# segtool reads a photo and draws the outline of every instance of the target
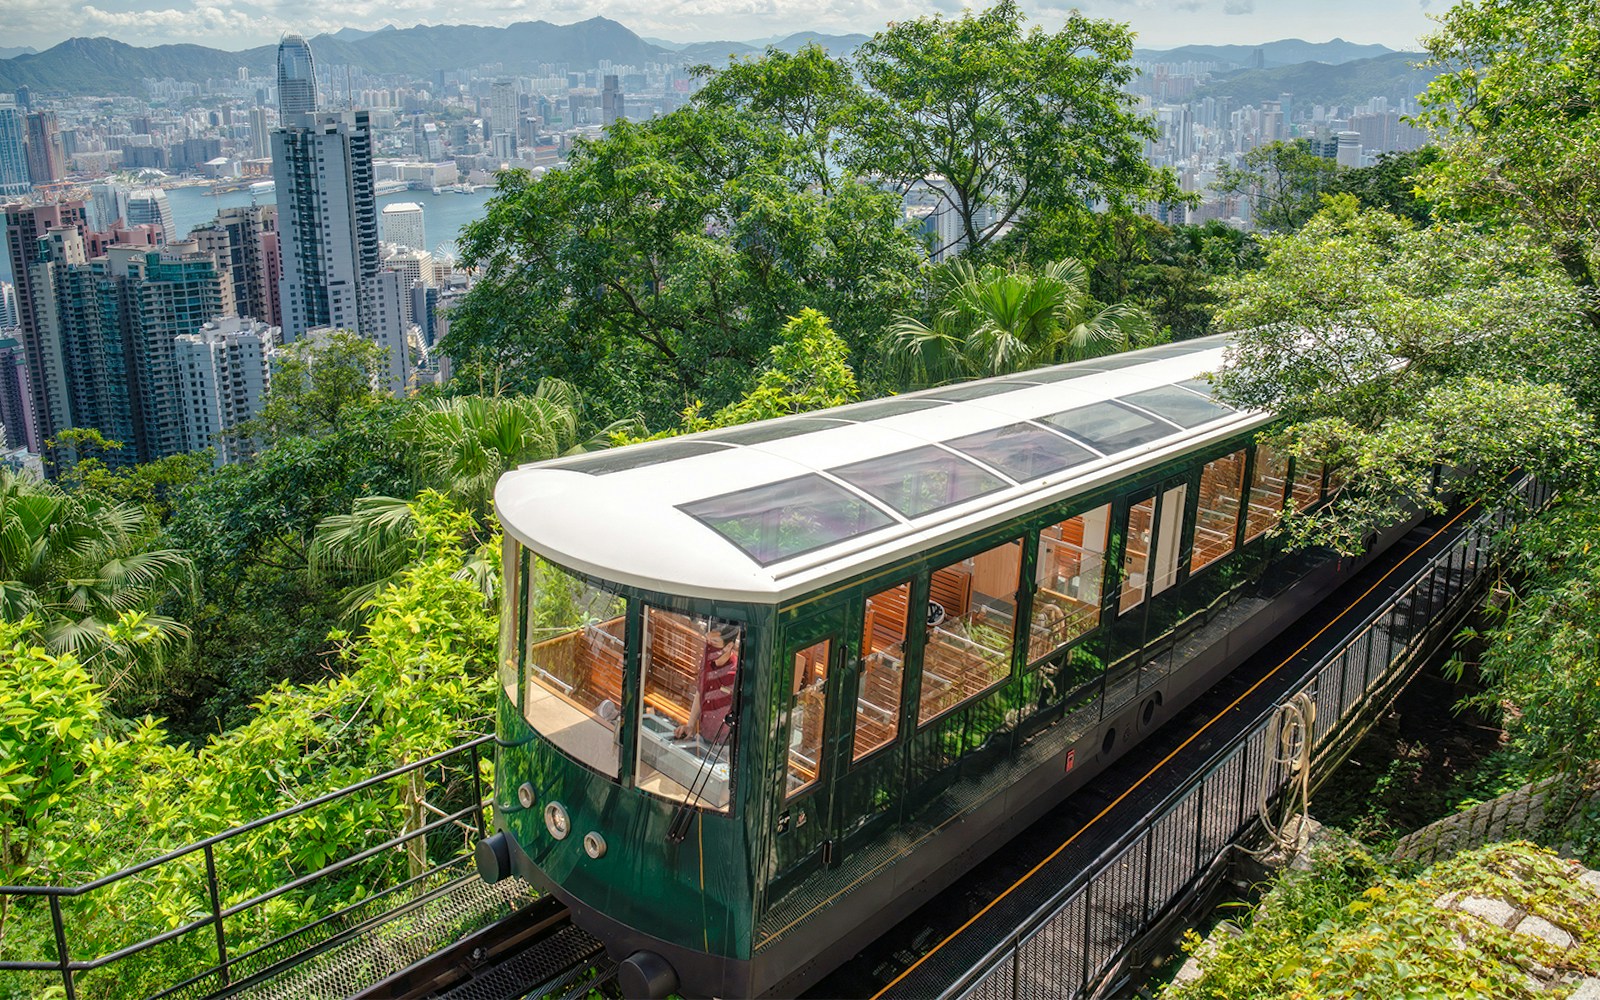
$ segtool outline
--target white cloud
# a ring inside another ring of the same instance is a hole
[[[1255,0],[1225,0],[1223,7],[1224,13],[1228,15],[1240,15],[1251,14],[1255,12]]]

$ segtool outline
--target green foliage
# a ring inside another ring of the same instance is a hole
[[[1287,231],[1300,228],[1319,210],[1323,194],[1333,191],[1339,166],[1311,150],[1309,139],[1289,142],[1274,142],[1248,150],[1240,167],[1221,166],[1215,186],[1219,192],[1247,195],[1251,203],[1253,221],[1259,228],[1270,231]]]
[[[1600,972],[1600,925],[1590,889],[1573,881],[1569,863],[1527,844],[1506,844],[1466,853],[1436,865],[1414,881],[1376,865],[1365,854],[1318,858],[1311,872],[1288,872],[1276,882],[1239,937],[1218,940],[1215,951],[1202,961],[1203,977],[1188,984],[1164,989],[1163,1000],[1301,1000],[1305,998],[1425,997],[1440,1000],[1520,1000],[1542,994],[1524,970],[1530,961],[1581,975]],[[1438,908],[1434,901],[1451,892],[1494,897],[1572,931],[1579,944],[1567,951],[1525,935],[1515,935],[1462,912]]]
[[[887,334],[886,351],[913,384],[934,384],[945,381],[1001,375],[1122,350],[1148,338],[1148,321],[1138,309],[1118,303],[1101,307],[1088,294],[1088,276],[1082,264],[1072,260],[1055,261],[1037,272],[957,260],[941,270],[941,301],[930,326],[915,317],[901,316]]]
[[[259,418],[238,432],[243,436],[261,433],[275,440],[291,435],[314,435],[336,431],[362,419],[387,399],[387,362],[383,347],[349,331],[338,331],[325,338],[303,339],[285,346],[274,366],[270,392]]]
[[[1024,30],[1025,17],[1013,0],[1003,0],[991,7],[947,20],[939,15],[894,23],[857,49],[856,67],[871,96],[859,115],[846,159],[859,174],[881,176],[905,188],[937,175],[936,193],[959,218],[958,234],[967,253],[983,250],[1007,224],[1032,212],[1102,200],[1115,207],[1181,199],[1171,173],[1154,171],[1144,163],[1142,142],[1156,135],[1150,119],[1135,114],[1125,90],[1132,78],[1132,34],[1125,24],[1088,18],[1072,10],[1058,31]]]
[[[1475,705],[1501,714],[1510,740],[1509,750],[1533,763],[1534,774],[1570,768],[1600,759],[1600,504],[1593,493],[1575,493],[1559,498],[1550,511],[1515,528],[1517,555],[1509,585],[1514,595],[1482,633],[1487,642],[1478,666],[1486,686],[1471,700]]]
[[[1600,7],[1595,0],[1468,0],[1441,14],[1438,31],[1425,39],[1431,67],[1441,72],[1422,95],[1420,120],[1436,134],[1444,155],[1426,171],[1425,195],[1463,217],[1499,225],[1526,225],[1553,253],[1573,283],[1587,294],[1586,321],[1600,331],[1597,267],[1600,263],[1600,172],[1593,168],[1600,160],[1600,76],[1594,69],[1600,54]]]
[[[178,651],[189,632],[178,620],[154,613],[166,599],[186,599],[194,594],[194,571],[188,556],[175,549],[151,545],[143,509],[131,503],[116,503],[91,490],[70,494],[55,486],[0,468],[0,613],[13,622],[34,614],[50,650],[74,653],[105,687],[115,687],[133,678],[147,678]]]
[[[1295,543],[1321,542],[1346,552],[1358,551],[1369,532],[1400,519],[1409,504],[1437,509],[1443,498],[1432,477],[1436,463],[1462,470],[1464,477],[1445,484],[1488,499],[1509,469],[1520,466],[1559,486],[1579,486],[1594,477],[1593,430],[1587,404],[1595,398],[1586,337],[1566,282],[1547,255],[1512,236],[1487,236],[1454,224],[1420,229],[1383,212],[1359,210],[1352,196],[1338,196],[1299,232],[1270,237],[1261,271],[1218,282],[1229,303],[1218,322],[1239,331],[1217,382],[1224,395],[1245,406],[1271,408],[1295,424],[1286,442],[1295,454],[1326,459],[1347,483],[1335,508],[1310,518],[1291,518],[1285,528]]]

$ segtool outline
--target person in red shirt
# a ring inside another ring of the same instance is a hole
[[[713,626],[708,633],[697,685],[687,724],[678,726],[674,735],[680,740],[696,734],[712,743],[722,743],[729,735],[728,715],[732,707],[734,690],[737,680],[739,630],[733,626]]]

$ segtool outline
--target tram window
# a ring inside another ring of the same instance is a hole
[[[579,761],[614,778],[620,773],[616,726],[621,713],[626,603],[623,597],[589,583],[538,558],[531,560],[525,641],[526,676],[524,716],[542,737]]]
[[[645,616],[643,670],[636,778],[639,788],[664,797],[722,811],[728,810],[734,748],[733,731],[743,633],[742,629],[728,622],[647,607]]]
[[[1242,450],[1205,464],[1200,479],[1196,518],[1194,549],[1191,561],[1191,572],[1197,571],[1233,551],[1239,522],[1246,451]]]
[[[858,760],[893,741],[898,735],[910,585],[905,583],[874,595],[866,600],[861,653],[861,665],[852,760]]]
[[[1246,520],[1245,542],[1249,542],[1267,531],[1276,523],[1284,506],[1288,463],[1287,456],[1269,444],[1257,444],[1249,494],[1249,504]]]
[[[1154,518],[1155,499],[1151,497],[1132,506],[1128,514],[1119,610],[1124,613],[1138,606],[1144,601],[1148,580],[1149,554]]]
[[[1308,459],[1296,459],[1294,477],[1292,488],[1292,498],[1299,509],[1303,510],[1315,504],[1321,499],[1324,465],[1320,460]]]
[[[791,796],[815,784],[820,774],[823,743],[823,728],[826,716],[826,685],[831,653],[831,640],[824,640],[795,653],[792,674],[792,699],[790,713],[787,780],[787,792]]]
[[[1020,539],[1000,545],[969,558],[934,571],[931,575],[918,717],[920,725],[1010,677],[1011,650],[1015,636],[1016,595],[1020,578],[1022,543]]]
[[[1153,597],[1173,586],[1176,581],[1179,563],[1178,550],[1182,535],[1182,525],[1188,485],[1181,485],[1167,490],[1163,495],[1158,512],[1159,525],[1157,533],[1155,559],[1152,569],[1150,592]]]
[[[1030,662],[1037,661],[1095,628],[1099,623],[1101,612],[1101,591],[1110,520],[1110,508],[1107,504],[1042,529],[1039,537],[1036,564],[1036,583],[1028,658]]]

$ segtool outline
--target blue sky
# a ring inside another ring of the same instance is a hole
[[[281,31],[292,30],[309,36],[347,26],[370,29],[388,24],[447,23],[502,24],[539,18],[562,24],[601,14],[619,21],[641,34],[683,41],[760,38],[808,29],[830,32],[873,32],[888,22],[940,11],[960,11],[960,0],[523,0],[483,0],[467,5],[436,0],[0,0],[0,45],[46,48],[74,35],[106,35],[139,45],[187,41],[230,50],[274,42]],[[1427,15],[1447,8],[1454,0],[1088,0],[1075,4],[1059,0],[1023,0],[1024,9],[1041,25],[1058,24],[1074,5],[1088,15],[1131,22],[1142,46],[1168,48],[1186,44],[1255,43],[1293,37],[1322,42],[1335,37],[1409,50],[1431,25]]]

